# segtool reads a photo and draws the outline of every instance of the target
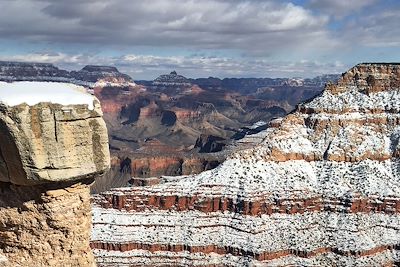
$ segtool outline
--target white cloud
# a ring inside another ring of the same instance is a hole
[[[7,57],[16,60],[50,62],[73,68],[88,64],[98,64],[117,65],[132,74],[147,78],[153,78],[159,74],[175,68],[192,77],[215,75],[222,76],[293,76],[342,71],[350,64],[382,58],[381,53],[400,46],[399,13],[398,4],[385,5],[377,0],[309,0],[302,6],[285,1],[271,0],[149,0],[106,0],[68,1],[34,0],[0,1],[2,13],[0,19],[0,48],[9,48],[1,42],[29,47],[20,51],[56,51],[64,53],[30,53]],[[395,51],[386,57],[392,61],[398,60],[400,54]],[[323,63],[337,61],[347,62],[344,67]],[[19,54],[17,47],[8,49],[9,53]],[[366,14],[370,7],[378,7],[374,13]],[[196,56],[175,56],[196,54]],[[213,57],[197,55],[218,55]],[[81,51],[90,51],[89,55]]]
[[[83,55],[68,55],[64,53],[32,53],[28,54],[24,54],[5,56],[1,56],[0,58],[1,60],[12,61],[31,62],[52,63],[56,63],[71,64],[78,63],[83,60],[82,59]]]
[[[347,24],[342,36],[350,40],[356,40],[357,44],[361,44],[367,47],[400,47],[400,30],[399,26],[400,16],[399,10],[391,10],[367,16],[351,21]]]
[[[324,46],[318,42],[326,43],[329,38],[328,33],[324,28],[328,20],[326,16],[315,14],[301,6],[274,0],[260,1],[196,0],[154,0],[150,1],[136,0],[61,1],[48,1],[20,0],[2,2],[2,15],[0,19],[0,38],[15,39],[34,42],[45,42],[62,44],[73,43],[101,46],[129,47],[142,46],[165,47],[182,47],[196,49],[228,49],[238,50],[248,54],[264,55],[281,53],[286,54],[301,44],[306,44],[308,39],[313,37],[313,42],[306,45],[316,47]]]

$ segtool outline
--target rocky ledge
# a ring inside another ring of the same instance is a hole
[[[89,245],[91,218],[89,187],[96,177],[108,169],[110,160],[106,127],[103,120],[99,101],[92,96],[85,93],[83,88],[71,84],[43,82],[20,82],[8,83],[0,82],[0,260],[0,266],[96,266]]]
[[[400,158],[400,83],[400,64],[358,64],[344,74],[337,84],[329,84],[322,94],[308,102],[300,104],[297,110],[284,118],[271,122],[269,128],[263,133],[264,141],[255,147],[235,153],[216,169],[192,176],[186,176],[166,183],[136,188],[119,188],[96,196],[93,206],[94,216],[91,246],[99,266],[354,266],[392,266],[400,263]]]

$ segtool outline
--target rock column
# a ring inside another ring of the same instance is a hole
[[[93,106],[86,104],[65,104],[42,102],[31,105],[24,103],[11,106],[6,100],[0,99],[0,266],[96,266],[89,244],[91,225],[91,213],[89,187],[97,176],[102,175],[109,167],[109,157],[107,132],[98,100],[93,97]],[[82,99],[89,97],[81,92],[73,92],[82,95]],[[39,88],[43,85],[37,82],[34,86]]]

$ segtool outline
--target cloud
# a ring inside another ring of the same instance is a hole
[[[400,47],[400,30],[399,26],[400,16],[399,10],[393,9],[395,10],[385,11],[372,15],[367,15],[363,17],[351,20],[346,26],[342,37],[352,40],[356,40],[356,43],[368,47],[382,48],[389,47]]]
[[[360,10],[377,2],[377,0],[310,0],[308,5],[312,8],[317,9],[328,14],[339,18],[350,14],[354,12],[360,11]]]
[[[119,66],[136,77],[153,78],[159,74],[175,69],[191,77],[215,75],[222,76],[311,76],[318,73],[341,71],[360,61],[381,60],[400,61],[400,53],[394,49],[400,47],[399,6],[398,1],[364,0],[307,0],[303,1],[253,0],[117,0],[56,1],[50,0],[0,0],[2,15],[0,19],[0,48],[4,56],[15,60],[53,62],[68,68],[75,68],[87,64],[106,64]],[[345,62],[345,67],[333,62]]]
[[[4,61],[8,61],[29,62],[53,63],[72,64],[76,64],[85,60],[83,55],[69,55],[62,53],[31,53],[29,54],[12,55],[8,56],[0,56],[0,59]]]
[[[174,47],[197,49],[213,49],[238,50],[246,54],[267,55],[280,53],[284,54],[289,53],[302,44],[313,47],[325,47],[329,39],[328,33],[324,28],[328,20],[326,16],[315,14],[301,6],[274,0],[265,1],[191,0],[158,0],[146,1],[138,0],[58,1],[20,0],[2,2],[2,15],[0,19],[0,38],[11,38],[31,42],[41,42],[61,44],[69,43],[99,46],[130,47],[146,46],[159,47]],[[312,38],[312,43],[307,42]]]

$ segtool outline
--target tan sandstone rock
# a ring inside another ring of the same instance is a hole
[[[95,177],[102,174],[108,169],[110,160],[109,156],[107,132],[98,100],[94,97],[83,92],[81,88],[73,85],[56,83],[22,82],[8,84],[0,83],[0,256],[0,266],[95,266],[94,260],[89,245],[91,222],[89,187]]]

